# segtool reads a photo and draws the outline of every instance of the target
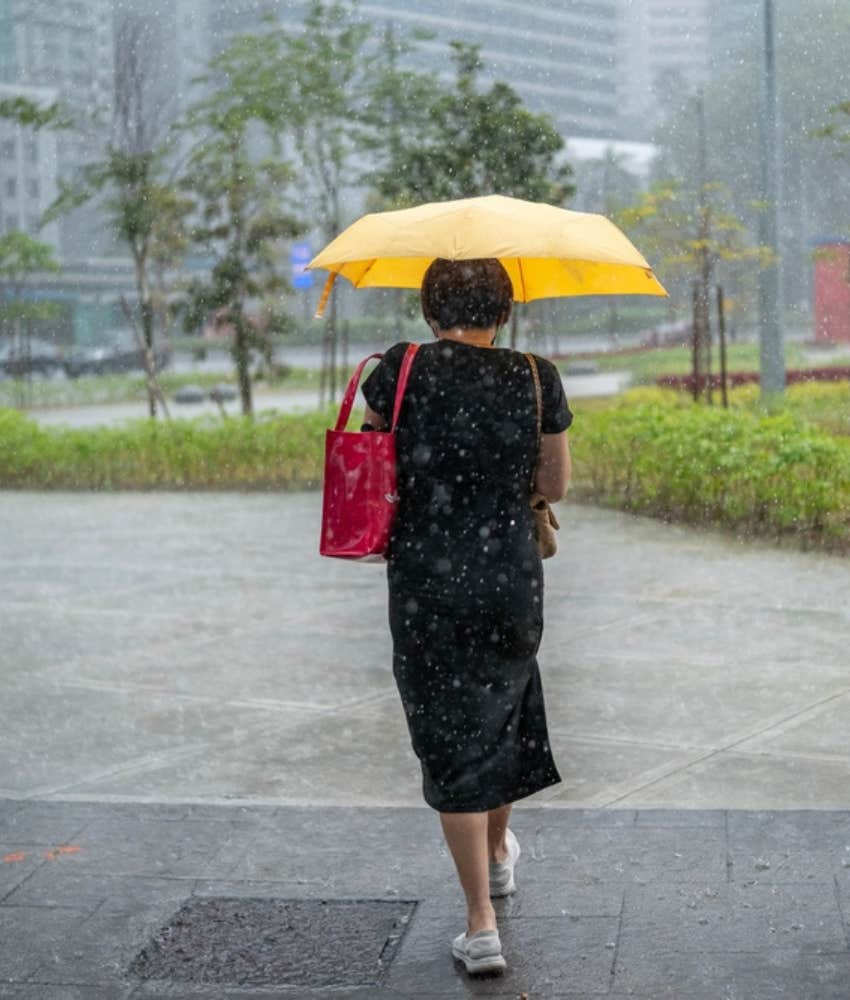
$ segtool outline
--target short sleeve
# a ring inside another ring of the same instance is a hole
[[[406,341],[395,345],[384,353],[384,356],[362,384],[361,389],[366,402],[373,410],[384,418],[388,425],[391,421],[397,382],[402,360],[408,346]]]
[[[573,415],[568,404],[560,374],[555,366],[550,361],[536,356],[541,385],[542,403],[542,418],[541,429],[542,433],[551,434],[559,433],[569,428],[573,420]]]

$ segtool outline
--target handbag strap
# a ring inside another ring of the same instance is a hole
[[[531,489],[534,493],[534,484],[536,468],[540,450],[542,422],[542,393],[538,369],[536,361],[532,353],[526,353],[525,356],[531,369],[534,384],[536,404],[536,440],[537,460],[532,468],[531,483]]]
[[[411,343],[408,347],[403,358],[399,374],[396,391],[392,421],[391,428],[391,432],[395,432],[400,414],[402,404],[414,358],[419,346],[417,343]]]
[[[369,360],[383,357],[382,353],[376,353],[368,356],[361,361],[355,369],[351,377],[344,393],[335,429],[336,431],[340,431],[344,430],[348,422],[356,395],[362,371]]]
[[[356,367],[347,385],[343,398],[335,427],[336,432],[344,430],[350,417],[362,373],[367,363],[374,358],[382,359],[384,354],[374,353],[363,359]],[[395,430],[414,357],[419,345],[410,343],[403,359],[397,385],[391,429]]]

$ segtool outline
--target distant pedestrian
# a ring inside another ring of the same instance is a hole
[[[571,472],[567,429],[573,421],[558,372],[550,362],[535,356],[542,392],[542,433],[538,463],[536,394],[531,365],[522,353],[494,346],[497,331],[509,318],[514,293],[507,273],[497,260],[452,261],[437,259],[428,268],[421,287],[422,311],[437,340],[418,348],[400,415],[397,436],[399,506],[388,554],[389,620],[393,641],[393,667],[414,750],[422,766],[424,799],[438,812],[467,902],[467,930],[452,941],[452,953],[470,973],[501,972],[505,967],[492,899],[515,892],[514,868],[521,848],[508,823],[512,803],[561,781],[550,748],[537,655],[543,628],[543,574],[529,506],[530,482],[552,502],[564,496]],[[363,420],[378,430],[388,426],[405,342],[392,347],[362,386],[367,405]]]

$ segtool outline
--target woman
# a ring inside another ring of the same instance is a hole
[[[523,354],[493,346],[497,331],[509,318],[513,295],[510,278],[497,260],[434,260],[421,287],[422,311],[437,340],[418,348],[397,427],[398,513],[388,551],[389,618],[393,642],[393,667],[414,748],[422,766],[424,799],[438,812],[467,902],[467,930],[452,943],[452,952],[472,973],[499,972],[505,968],[491,898],[515,892],[514,868],[521,849],[508,824],[512,803],[561,780],[550,751],[537,657],[542,631],[543,577],[529,503],[531,483],[552,502],[564,496],[571,472],[567,430],[572,420],[559,375],[550,362],[537,358],[542,394],[542,432],[538,462],[536,393],[531,368]],[[364,421],[379,431],[391,418],[397,377],[407,343],[392,347],[362,386],[367,404]]]

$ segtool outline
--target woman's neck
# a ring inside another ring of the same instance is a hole
[[[482,347],[493,347],[493,343],[496,333],[496,326],[484,329],[474,328],[462,328],[458,327],[446,330],[440,330],[436,331],[438,339],[446,339]]]

